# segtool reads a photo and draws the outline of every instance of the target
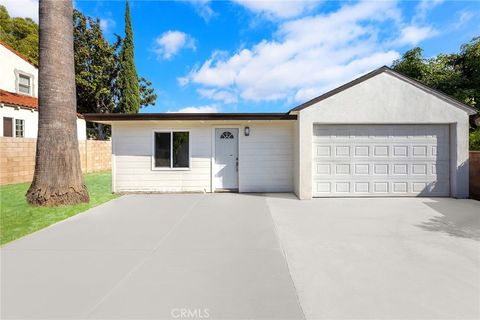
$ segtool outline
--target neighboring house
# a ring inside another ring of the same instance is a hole
[[[0,136],[9,137],[32,138],[36,138],[38,129],[38,68],[32,64],[24,57],[6,44],[0,41]],[[77,132],[79,140],[86,140],[86,124],[84,119],[80,115],[77,119]]]
[[[256,114],[93,114],[85,115],[87,120],[112,125],[112,146],[113,192],[209,192],[232,190],[242,192],[294,192],[301,200],[314,197],[435,196],[469,197],[468,145],[469,115],[476,113],[474,109],[386,67],[383,67],[284,113]]]

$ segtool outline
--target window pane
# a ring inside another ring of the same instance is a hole
[[[23,93],[29,94],[30,92],[30,88],[29,86],[25,86],[20,84],[19,87],[19,91]]]
[[[155,132],[155,149],[154,153],[155,161],[155,167],[170,167],[170,157],[171,159],[170,150],[170,145],[171,141],[170,137],[170,133],[163,133]]]
[[[16,127],[16,137],[24,137],[24,120],[20,119],[16,119],[15,121]]]
[[[30,77],[22,75],[19,75],[19,84],[27,86],[27,87],[30,86]]]
[[[173,167],[178,168],[185,168],[183,167],[189,168],[189,132],[173,132]]]

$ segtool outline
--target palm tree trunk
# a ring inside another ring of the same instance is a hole
[[[26,195],[27,200],[31,205],[52,206],[66,204],[72,204],[89,201],[89,195],[83,180],[78,143],[76,121],[76,104],[75,81],[73,46],[73,33],[72,18],[73,10],[71,0],[39,0],[39,114],[38,137],[36,151],[35,171],[32,183]]]

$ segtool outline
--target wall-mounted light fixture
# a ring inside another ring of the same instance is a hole
[[[246,126],[244,129],[244,134],[245,136],[249,136],[250,134],[250,127]]]

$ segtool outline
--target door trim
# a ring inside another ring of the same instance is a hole
[[[215,129],[226,129],[230,128],[234,129],[238,129],[238,139],[237,150],[238,160],[239,164],[237,174],[238,188],[237,192],[239,192],[241,187],[240,172],[241,154],[240,150],[241,148],[242,136],[241,125],[213,125],[211,129],[211,148],[210,171],[210,192],[212,193],[216,192],[215,189],[214,180],[215,152],[215,143],[216,138]],[[221,191],[225,189],[220,189]]]

